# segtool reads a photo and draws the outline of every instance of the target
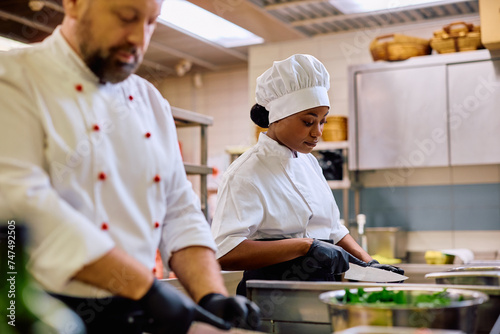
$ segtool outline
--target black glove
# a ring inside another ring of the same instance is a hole
[[[404,275],[404,270],[398,267],[386,264],[381,264],[376,260],[372,260],[368,262],[368,266],[372,267],[389,271],[394,272],[398,274]]]
[[[306,256],[311,257],[317,261],[322,268],[330,270],[335,274],[340,274],[347,271],[349,268],[349,262],[365,267],[367,266],[367,263],[358,259],[346,251],[341,247],[320,240],[314,239],[314,240]]]
[[[230,323],[234,327],[254,330],[259,329],[261,322],[261,316],[259,307],[254,303],[244,297],[239,295],[228,297],[216,293],[212,293],[203,297],[198,304],[199,305],[208,311]]]
[[[154,283],[147,293],[139,301],[144,309],[147,322],[147,332],[153,334],[162,334],[166,333],[177,334],[186,333],[192,322],[195,321],[204,322],[218,328],[227,330],[230,329],[230,324],[208,312],[196,304],[188,297],[180,292],[175,288],[165,283],[161,283],[155,279]]]

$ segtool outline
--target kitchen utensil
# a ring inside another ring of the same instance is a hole
[[[393,272],[381,269],[370,267],[364,267],[351,263],[349,265],[349,270],[345,272],[344,277],[346,279],[361,281],[376,282],[397,282],[402,281],[408,279],[408,277],[403,275],[398,274]]]
[[[418,307],[409,305],[379,304],[346,304],[342,301],[345,291],[343,290],[331,291],[320,294],[319,299],[327,304],[331,321],[332,331],[336,332],[352,327],[364,325],[393,326],[461,330],[467,333],[474,333],[477,320],[476,316],[478,306],[488,300],[488,296],[484,293],[472,290],[452,289],[447,289],[447,296],[453,301],[447,306],[433,306]],[[391,287],[385,288],[396,292],[404,291],[406,300],[412,300],[422,294],[430,294],[443,291],[443,288],[417,287]],[[365,292],[381,291],[383,288],[365,288]],[[351,293],[357,293],[357,289],[351,289]]]
[[[404,259],[407,255],[407,231],[403,230],[399,227],[365,227],[365,232],[367,240],[367,252],[371,255],[377,254],[390,259],[397,258]]]

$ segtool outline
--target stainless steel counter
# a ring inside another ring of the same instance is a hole
[[[242,271],[222,271],[221,273],[226,287],[230,295],[236,294],[236,289],[238,284],[242,277],[243,273]],[[163,279],[160,281],[170,284],[175,287],[181,292],[186,293],[183,287],[177,278],[171,279]]]

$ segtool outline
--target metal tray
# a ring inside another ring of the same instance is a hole
[[[431,273],[425,275],[425,278],[434,279],[437,284],[446,284],[475,285],[484,286],[482,285],[491,286],[500,286],[500,270],[484,270],[480,271],[476,270],[472,270],[469,268],[464,268],[464,270],[459,270],[443,272]]]

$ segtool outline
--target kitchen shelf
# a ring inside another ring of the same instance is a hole
[[[171,107],[172,113],[177,127],[190,127],[202,125],[206,126],[213,125],[213,117],[201,114],[187,110],[176,107]]]
[[[348,141],[320,141],[316,146],[313,151],[330,150],[347,149],[349,145]]]
[[[351,187],[351,183],[349,179],[349,173],[347,167],[347,156],[348,156],[347,152],[349,145],[348,141],[320,141],[312,151],[325,151],[342,150],[343,160],[344,160],[343,165],[343,175],[342,180],[327,180],[328,183],[331,189],[345,189]]]
[[[176,107],[171,107],[173,117],[177,128],[190,127],[200,127],[201,140],[200,165],[188,163],[184,163],[186,174],[191,175],[200,175],[200,198],[202,211],[203,211],[207,220],[209,219],[208,208],[208,200],[207,177],[208,174],[212,174],[213,170],[212,167],[207,166],[208,155],[207,154],[208,147],[207,134],[207,127],[213,124],[213,117],[212,117]]]
[[[327,180],[327,182],[331,189],[346,189],[351,187],[351,183],[350,180]]]
[[[351,182],[349,178],[349,171],[347,166],[347,162],[349,143],[348,141],[320,141],[313,150],[313,152],[324,151],[342,150],[343,160],[343,176],[342,180],[326,180],[331,190],[338,189],[343,190],[343,204],[344,220],[348,223],[349,201],[349,190],[351,187]],[[249,146],[227,146],[226,151],[230,156],[232,162],[249,148]]]
[[[313,151],[329,151],[340,150],[342,151],[343,161],[342,165],[343,169],[343,173],[342,180],[326,180],[331,190],[338,189],[342,190],[343,206],[343,218],[346,224],[349,222],[349,190],[351,187],[351,182],[349,176],[349,172],[347,164],[348,151],[349,147],[349,141],[320,141],[316,146]]]
[[[192,175],[200,175],[205,174],[203,175],[212,174],[213,170],[213,168],[208,166],[198,165],[186,163],[184,163],[184,166],[187,174]]]
[[[230,156],[230,163],[231,163],[235,160],[242,154],[246,151],[252,147],[250,146],[227,146],[225,150]]]

